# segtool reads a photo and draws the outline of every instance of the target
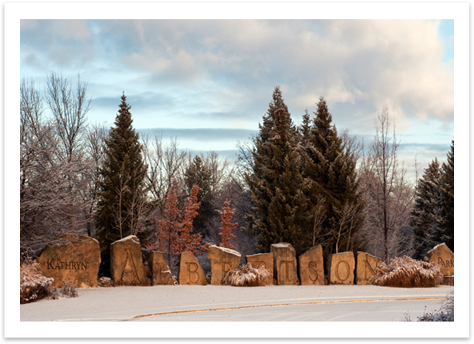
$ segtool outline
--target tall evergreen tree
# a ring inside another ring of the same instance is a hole
[[[423,259],[427,252],[434,246],[440,242],[437,234],[438,230],[437,215],[439,211],[440,189],[440,181],[441,173],[439,164],[436,158],[429,165],[416,187],[416,198],[411,215],[412,217],[411,224],[413,228],[414,236],[414,247],[415,251],[414,256],[415,259]]]
[[[451,149],[447,156],[447,163],[443,163],[441,175],[440,202],[440,215],[438,220],[439,230],[438,236],[439,238],[439,242],[444,242],[454,253],[454,140],[452,140]]]
[[[110,266],[110,243],[130,235],[137,235],[143,246],[147,240],[150,233],[148,228],[152,221],[150,214],[152,209],[152,205],[147,196],[148,191],[145,180],[147,167],[143,162],[141,152],[142,146],[139,142],[139,136],[132,126],[131,107],[126,101],[126,96],[122,94],[120,108],[115,120],[114,125],[110,130],[109,137],[105,139],[106,151],[104,162],[100,170],[101,180],[99,184],[99,200],[95,216],[96,227],[98,228],[96,235],[101,245],[102,253],[101,274],[108,275]]]
[[[304,177],[308,179],[309,187],[307,194],[312,213],[305,225],[307,233],[317,232],[317,242],[323,246],[323,251],[326,256],[341,251],[355,251],[363,248],[363,243],[358,238],[357,234],[362,226],[363,220],[362,211],[364,206],[358,188],[358,180],[356,172],[356,158],[353,151],[346,145],[342,138],[338,136],[336,128],[332,123],[332,117],[328,110],[327,104],[323,97],[320,97],[312,124],[309,138],[303,146],[302,153],[304,166]],[[316,217],[322,219],[319,228],[313,228]],[[303,125],[309,120],[304,116]],[[303,127],[300,131],[304,132],[308,130]],[[323,206],[319,206],[322,202]]]
[[[260,131],[255,140],[255,149],[253,153],[253,174],[246,174],[246,179],[251,189],[252,195],[253,208],[255,215],[251,220],[257,233],[261,233],[258,244],[258,249],[262,252],[268,252],[270,245],[279,242],[288,242],[293,246],[298,254],[302,254],[307,247],[302,230],[302,226],[308,214],[308,206],[304,190],[305,184],[300,169],[300,157],[298,151],[296,137],[296,128],[292,121],[286,105],[282,97],[280,89],[276,87],[273,93],[273,100],[270,104],[267,113],[264,117],[264,124],[260,126]]]

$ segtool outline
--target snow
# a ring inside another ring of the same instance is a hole
[[[116,243],[123,242],[130,240],[134,241],[134,242],[139,244],[139,239],[134,235],[130,235],[122,239],[118,240],[113,243],[112,244],[112,245]]]
[[[236,255],[240,257],[242,255],[239,252],[228,248],[220,247],[219,247],[215,245],[211,245],[209,248],[214,247],[225,252]]]

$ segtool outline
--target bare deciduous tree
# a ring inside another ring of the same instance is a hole
[[[91,105],[91,99],[87,99],[87,84],[82,82],[79,75],[77,81],[77,86],[73,88],[69,79],[52,71],[47,79],[46,102],[51,112],[59,145],[57,147],[57,157],[62,160],[62,164],[67,165],[65,178],[67,179],[68,185],[63,195],[67,206],[66,212],[69,226],[72,231],[78,230],[84,225],[85,219],[82,212],[77,210],[84,208],[80,195],[80,191],[86,188],[83,184],[87,183],[87,178],[82,177],[87,174],[89,166],[88,162],[83,150],[84,141],[83,136],[86,130],[86,117]]]
[[[167,145],[164,144],[162,136],[156,136],[152,137],[146,136],[142,136],[143,147],[142,151],[144,162],[148,167],[147,182],[149,185],[153,201],[156,207],[154,212],[154,216],[157,236],[157,240],[161,239],[159,222],[164,216],[166,201],[170,191],[174,187],[182,181],[187,159],[190,155],[188,151],[179,149],[179,142],[177,138],[171,138]]]
[[[365,227],[365,236],[370,237],[369,246],[373,253],[383,257],[387,263],[391,257],[407,254],[411,256],[412,246],[412,232],[409,224],[411,207],[414,197],[414,183],[407,178],[406,169],[403,163],[400,165],[397,152],[400,142],[397,138],[394,125],[391,125],[388,109],[384,108],[378,119],[376,127],[376,135],[369,149],[368,154],[364,156],[360,167],[361,185],[363,189],[367,210],[367,215]]]
[[[85,143],[85,150],[88,161],[88,173],[84,175],[85,184],[85,188],[80,190],[83,204],[83,212],[86,223],[85,223],[88,236],[92,236],[93,234],[94,221],[92,216],[98,200],[99,185],[98,180],[101,177],[100,172],[100,167],[104,161],[105,153],[104,139],[108,137],[108,131],[106,127],[97,124],[89,127],[88,132],[84,135]]]

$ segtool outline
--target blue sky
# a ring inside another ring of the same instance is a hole
[[[113,124],[123,90],[127,94],[136,128],[148,132],[162,132],[164,137],[177,136],[183,148],[199,151],[214,150],[234,161],[237,140],[243,141],[258,130],[258,125],[270,102],[274,86],[280,86],[294,121],[299,123],[306,107],[312,113],[319,96],[325,96],[339,133],[346,129],[368,143],[373,138],[376,114],[386,105],[396,122],[397,133],[401,139],[400,155],[410,169],[416,155],[423,168],[435,157],[444,160],[454,133],[454,20],[21,20],[20,76],[31,78],[44,86],[46,74],[53,70],[74,78],[80,73],[81,79],[88,82],[93,107],[88,116],[89,122]]]
[[[326,98],[335,124],[340,132],[346,129],[367,143],[373,138],[376,115],[387,105],[396,123],[397,136],[401,139],[400,158],[411,171],[415,155],[424,170],[434,157],[444,162],[455,131],[459,156],[457,178],[466,176],[463,189],[469,185],[469,3],[344,3],[200,4],[94,3],[45,3],[5,4],[5,82],[17,86],[5,88],[6,108],[17,114],[17,91],[22,77],[32,78],[40,85],[45,85],[46,75],[53,70],[75,80],[78,73],[88,84],[93,106],[88,116],[89,123],[113,124],[123,90],[131,106],[135,129],[162,132],[164,137],[177,136],[181,147],[196,151],[215,151],[231,160],[235,158],[236,140],[243,141],[258,130],[258,125],[267,109],[275,86],[279,85],[294,121],[298,124],[306,108],[312,113],[320,95]],[[5,128],[11,127],[19,117],[5,115]],[[456,62],[454,58],[454,28],[456,28]],[[468,201],[456,206],[456,211],[470,205]],[[13,159],[11,150],[5,150],[6,160]],[[6,130],[6,138],[14,135]],[[454,128],[455,107],[457,124]]]

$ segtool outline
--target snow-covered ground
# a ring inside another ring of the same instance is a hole
[[[341,285],[311,286],[276,286],[254,287],[204,286],[179,286],[130,287],[78,289],[79,297],[56,300],[44,300],[20,306],[19,322],[12,327],[7,324],[13,321],[6,310],[5,333],[14,333],[18,336],[72,337],[136,337],[217,337],[276,337],[387,337],[413,336],[418,337],[457,336],[454,325],[467,324],[469,319],[459,318],[457,322],[416,322],[416,316],[412,313],[410,322],[405,322],[402,318],[377,322],[348,320],[337,316],[320,318],[329,322],[320,322],[308,313],[298,320],[296,312],[311,312],[312,307],[325,301],[330,301],[324,307],[331,310],[330,304],[343,305],[344,301],[373,300],[369,302],[353,303],[362,319],[369,319],[364,311],[377,312],[377,306],[400,305],[403,301],[385,302],[375,300],[416,299],[428,299],[441,305],[442,299],[455,288],[451,286],[440,286],[433,288],[398,288],[374,286],[345,286]],[[148,317],[147,321],[123,321],[128,320],[138,320],[137,316],[168,312],[222,308],[233,309],[237,312],[200,312],[217,316],[238,315],[251,310],[251,305],[262,305],[266,307],[257,307],[268,316],[272,312],[284,312],[294,318],[286,320],[285,316],[268,317],[263,321],[244,321],[230,317],[225,321],[214,322],[217,320],[195,321],[191,318],[181,317],[170,319]],[[269,307],[278,304],[286,305],[281,307]],[[422,325],[426,332],[418,332]],[[387,313],[380,307],[380,314]],[[342,308],[337,306],[336,311]]]
[[[244,309],[248,306],[257,305],[288,305],[284,307],[265,307],[265,311],[271,312],[278,308],[278,311],[290,311],[288,304],[307,305],[306,311],[313,305],[326,301],[341,304],[345,301],[372,300],[370,307],[373,311],[379,301],[374,300],[415,299],[431,298],[440,302],[455,287],[449,286],[440,286],[433,288],[397,288],[374,286],[351,286],[337,285],[315,286],[276,286],[254,287],[204,286],[179,286],[127,287],[78,289],[79,297],[56,300],[43,300],[27,304],[20,305],[20,327],[42,331],[49,328],[54,330],[45,332],[44,336],[107,336],[101,332],[97,333],[93,328],[113,327],[115,332],[108,332],[108,336],[123,335],[123,331],[137,323],[123,320],[137,320],[136,316],[168,312],[209,309],[214,308]],[[170,321],[162,322],[157,318],[154,326],[170,336],[193,336],[190,332],[179,330],[185,324],[185,328],[193,328],[204,329],[208,325],[215,329],[214,323],[193,322],[189,320],[178,321],[178,330]],[[283,329],[278,324],[286,317],[280,317],[274,322],[264,322],[266,328],[275,328],[268,336],[272,336]],[[209,332],[208,336],[214,336],[221,331],[232,324],[232,318],[228,318],[231,323],[219,322],[219,332]],[[326,333],[333,325],[326,323],[323,327],[318,326],[320,333]],[[37,336],[37,332],[21,331],[23,336]],[[250,322],[245,325],[248,329],[257,326],[258,322]],[[351,336],[345,332],[337,332],[333,336]],[[359,329],[372,323],[357,322]],[[300,336],[308,328],[304,327],[296,335]],[[300,325],[293,320],[291,327]],[[359,336],[373,336],[372,332]],[[236,336],[244,336],[246,334],[238,332]],[[197,336],[207,336],[197,331]],[[138,337],[149,332],[139,332]],[[151,322],[137,321],[142,324]],[[401,303],[392,301],[392,305]],[[62,321],[60,326],[56,321]],[[403,318],[397,320],[402,323]],[[344,322],[346,328],[349,323]]]

